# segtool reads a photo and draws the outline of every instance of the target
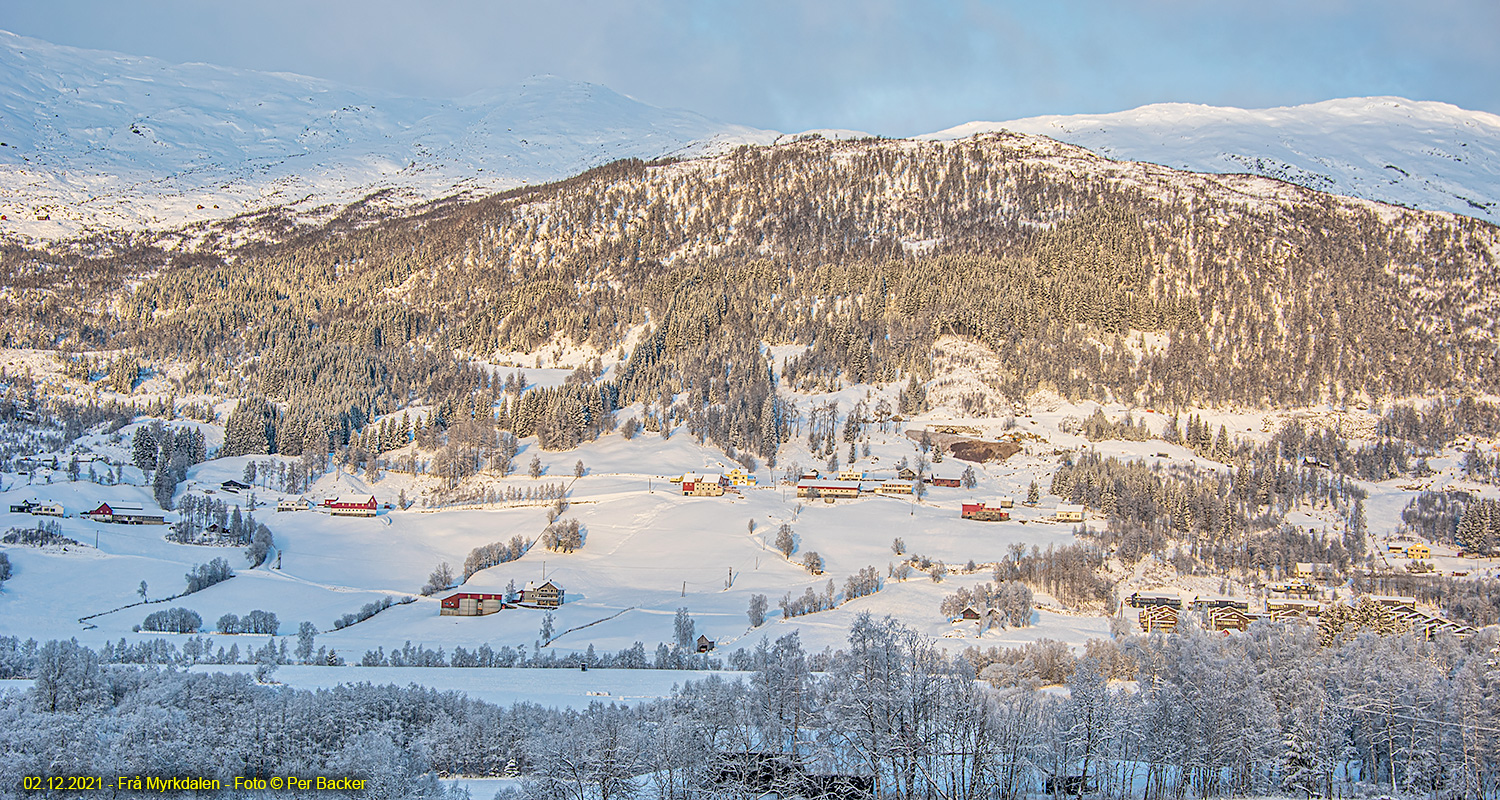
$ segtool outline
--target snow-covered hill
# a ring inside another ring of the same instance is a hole
[[[1445,103],[1414,101],[1393,97],[1339,99],[1301,106],[1253,110],[1185,104],[1159,104],[1111,114],[1036,117],[1005,122],[973,122],[920,138],[949,140],[1002,129],[1044,135],[1121,160],[1146,161],[1197,172],[1254,174],[1289,181],[1312,189],[1417,208],[1452,212],[1500,223],[1500,116],[1462,109]]]
[[[776,133],[721,123],[687,111],[658,109],[599,86],[547,76],[454,100],[428,100],[384,94],[297,75],[229,69],[205,64],[176,65],[155,59],[65,47],[0,31],[0,215],[0,231],[40,237],[67,235],[86,227],[170,227],[288,203],[304,209],[353,200],[385,187],[398,190],[398,201],[420,201],[467,189],[488,191],[561,178],[618,158],[700,154],[740,143],[773,141]]]

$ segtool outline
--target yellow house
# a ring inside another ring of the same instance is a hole
[[[1415,544],[1406,548],[1406,556],[1410,559],[1426,559],[1431,557],[1430,547],[1425,544]]]
[[[727,471],[726,476],[732,485],[753,487],[758,485],[758,481],[757,477],[740,468],[735,468]]]
[[[850,468],[846,468],[838,471],[838,481],[860,481],[864,479],[864,475],[863,470]]]

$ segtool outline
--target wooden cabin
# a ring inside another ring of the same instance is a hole
[[[720,481],[720,476],[684,475],[680,482],[682,494],[686,496],[722,496],[725,492],[724,484]]]
[[[529,582],[521,593],[520,604],[542,608],[556,608],[564,603],[564,589],[549,580],[539,584]]]
[[[305,498],[300,497],[280,500],[277,505],[277,512],[283,512],[304,511],[313,507],[313,504]]]
[[[913,483],[908,481],[890,480],[881,483],[875,488],[876,493],[883,495],[909,495],[913,494]]]
[[[1267,612],[1273,620],[1287,620],[1321,616],[1322,603],[1311,600],[1291,599],[1267,599],[1266,604]]]
[[[1248,612],[1250,603],[1247,599],[1224,596],[1199,596],[1192,601],[1191,608],[1196,611],[1206,611],[1214,609],[1227,608],[1236,609],[1243,612]]]
[[[1250,614],[1246,611],[1232,607],[1219,607],[1209,609],[1207,616],[1208,629],[1218,632],[1235,631],[1245,631],[1252,622],[1256,620],[1258,616]]]
[[[1325,562],[1295,562],[1294,567],[1294,573],[1298,578],[1331,577],[1337,575],[1337,569],[1334,564]]]
[[[1178,609],[1166,606],[1153,606],[1141,610],[1138,615],[1138,623],[1142,631],[1148,633],[1154,632],[1173,633],[1178,622]]]
[[[1387,607],[1398,609],[1402,608],[1416,610],[1416,597],[1404,596],[1368,595],[1367,599]]]
[[[1141,592],[1137,591],[1128,596],[1126,600],[1127,605],[1134,608],[1165,607],[1181,609],[1183,605],[1182,598],[1175,594],[1163,592]]]

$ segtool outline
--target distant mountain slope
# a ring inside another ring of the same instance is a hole
[[[8,216],[0,231],[47,237],[71,234],[85,227],[171,227],[279,204],[297,204],[303,211],[330,202],[346,202],[382,188],[397,188],[405,201],[428,199],[463,189],[489,191],[564,177],[619,158],[699,154],[737,143],[772,141],[777,134],[718,122],[687,111],[660,109],[626,98],[604,87],[545,76],[514,86],[451,100],[430,100],[388,95],[292,74],[266,73],[76,49],[0,31],[0,212]]]
[[[1213,173],[1248,173],[1285,180],[1312,189],[1423,209],[1447,211],[1500,223],[1500,116],[1462,109],[1445,103],[1414,101],[1391,97],[1341,99],[1301,106],[1253,110],[1183,104],[1159,104],[1111,114],[1036,117],[1005,122],[974,122],[920,138],[953,139],[1001,129],[1049,136],[1118,159],[1159,163],[1174,168]]]

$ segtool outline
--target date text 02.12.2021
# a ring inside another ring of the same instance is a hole
[[[95,791],[104,789],[104,783],[102,779],[96,776],[23,776],[22,781],[22,791]]]

